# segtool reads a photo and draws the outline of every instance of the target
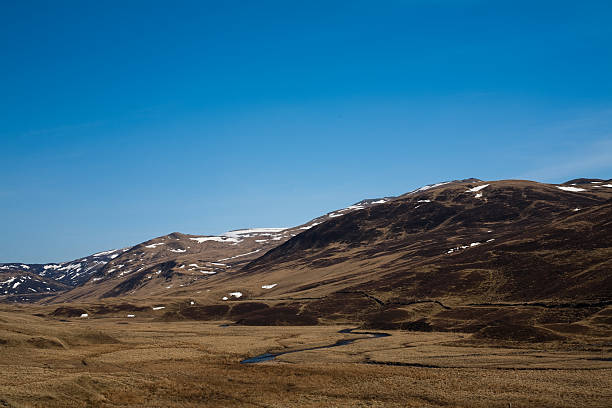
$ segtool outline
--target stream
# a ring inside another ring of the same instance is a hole
[[[329,345],[311,347],[275,353],[265,353],[249,358],[242,360],[240,364],[250,364],[259,363],[272,360],[277,357],[282,355],[306,351],[336,347],[350,344],[358,340],[371,339],[391,336],[387,333],[365,332],[354,332],[357,328],[352,329],[348,328],[339,331],[338,333],[349,334],[360,334],[369,336],[367,337],[360,337],[352,339],[347,339],[339,340],[333,344]]]

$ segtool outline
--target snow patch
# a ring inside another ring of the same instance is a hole
[[[84,313],[79,316],[82,318],[87,318],[88,316],[88,314],[86,313]]]
[[[158,246],[164,245],[164,243],[153,243],[155,244],[146,245],[145,248],[153,249],[157,247]]]
[[[156,311],[157,310],[165,309],[165,306],[158,306],[156,307],[152,307],[152,310]]]
[[[243,296],[242,292],[236,291],[238,292],[233,292],[229,293],[229,296],[233,296],[234,297],[239,298]]]
[[[55,264],[49,264],[51,265],[46,265],[42,268],[45,270],[51,269],[55,270],[61,267],[61,265]]]
[[[109,251],[105,251],[97,253],[92,255],[94,257],[99,257],[101,256],[113,254],[113,253],[119,251],[117,250],[107,250]]]
[[[557,186],[557,188],[564,191],[573,192],[579,192],[586,191],[585,189],[576,187],[561,186]]]
[[[307,230],[317,225],[319,225],[322,223],[320,222],[315,222],[307,226],[299,228],[302,230]]]
[[[258,249],[251,252],[234,256],[227,258],[220,259],[217,261],[225,261],[233,259],[240,257],[242,257],[256,253],[262,250],[263,249]],[[217,263],[213,263],[211,264],[215,264]]]
[[[250,229],[241,229],[237,230],[229,231],[223,234],[224,236],[229,237],[233,237],[234,239],[241,238],[245,236],[249,236],[252,234],[257,235],[261,235],[267,233],[278,233],[286,230],[289,228],[252,228]]]
[[[191,238],[189,239],[200,243],[202,243],[208,241],[227,243],[236,243],[240,242],[240,240],[236,238],[224,236],[208,236],[210,237],[205,237]]]
[[[489,186],[489,184],[485,184],[485,185],[478,186],[467,190],[466,192],[477,192]]]
[[[17,278],[15,277],[11,277],[7,280],[2,282],[0,282],[0,285],[9,284],[10,284]]]
[[[442,182],[434,184],[428,185],[426,185],[415,190],[410,193],[411,194],[415,194],[413,193],[424,191],[437,187],[447,184],[452,183],[449,181],[447,182]]]
[[[276,284],[272,284],[262,285],[261,288],[264,289],[271,289],[278,285],[275,283]]]

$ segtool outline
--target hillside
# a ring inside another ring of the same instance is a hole
[[[122,296],[150,297],[193,294],[193,288],[201,286],[211,279],[232,275],[245,264],[297,235],[329,220],[359,210],[384,203],[391,198],[381,199],[366,199],[348,207],[325,214],[298,226],[287,228],[255,228],[230,231],[220,236],[189,235],[176,232],[147,241],[130,248],[108,262],[90,275],[90,279],[72,290],[50,299],[53,303],[80,300],[114,298]]]
[[[247,325],[304,325],[354,322],[370,328],[401,328],[413,330],[462,331],[503,338],[556,339],[579,336],[606,336],[611,334],[612,260],[612,181],[579,178],[558,186],[519,180],[485,181],[472,179],[429,185],[395,198],[366,200],[291,228],[264,228],[232,231],[217,237],[172,233],[108,255],[113,257],[89,274],[89,279],[76,286],[35,283],[53,295],[40,300],[45,304],[73,303],[57,309],[54,315],[100,317],[131,312],[164,320],[228,320]],[[27,293],[26,282],[35,282],[35,269],[14,288],[16,276],[4,276],[5,287]],[[29,301],[42,299],[31,293]]]

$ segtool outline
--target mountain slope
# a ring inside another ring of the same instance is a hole
[[[86,257],[71,261],[59,263],[37,264],[12,263],[0,264],[0,277],[4,277],[8,280],[15,278],[11,283],[0,284],[0,295],[6,295],[9,301],[34,301],[47,296],[53,296],[58,292],[62,292],[81,285],[87,281],[108,263],[130,248],[125,248],[100,252]],[[18,281],[22,284],[14,286]]]
[[[70,312],[78,317],[84,309],[92,317],[131,312],[163,319],[228,320],[251,325],[307,324],[349,322],[375,328],[400,328],[412,330],[447,330],[473,332],[478,336],[517,340],[549,341],[578,336],[611,336],[612,314],[612,181],[580,178],[559,186],[519,180],[486,181],[470,179],[429,185],[395,198],[366,200],[292,228],[238,230],[219,236],[199,236],[174,233],[142,243],[122,252],[100,268],[85,283],[47,299],[45,303],[77,302],[74,311],[60,308],[58,317]]]
[[[79,300],[111,298],[128,295],[140,297],[167,296],[193,293],[193,288],[219,276],[230,276],[245,264],[297,235],[329,220],[338,218],[352,212],[378,205],[386,202],[392,198],[366,199],[348,207],[325,214],[299,226],[288,228],[256,228],[231,231],[219,236],[207,236],[182,234],[177,232],[150,240],[135,246],[110,261],[90,276],[91,279],[79,286],[50,300],[54,302],[62,302]]]
[[[294,238],[247,265],[240,274],[245,276],[254,275],[278,282],[278,290],[296,297],[327,294],[340,290],[366,291],[384,299],[398,298],[403,300],[433,298],[463,302],[522,301],[597,301],[609,298],[608,260],[612,258],[610,200],[612,196],[612,188],[593,186],[574,187],[556,186],[524,181],[500,181],[496,182],[454,183],[404,195],[383,205],[355,212],[312,229]],[[575,280],[580,273],[581,283]]]

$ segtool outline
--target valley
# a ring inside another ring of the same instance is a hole
[[[222,406],[269,407],[307,406],[462,407],[520,407],[530,406],[569,407],[581,406],[609,407],[612,386],[610,346],[603,338],[575,344],[514,342],[510,343],[479,339],[465,333],[418,332],[399,330],[385,331],[391,336],[363,339],[364,334],[339,332],[347,325],[262,327],[232,325],[229,321],[203,322],[163,322],[150,318],[53,319],[30,314],[44,315],[44,309],[5,307],[0,308],[0,324],[2,328],[0,404],[12,407],[110,407],[133,406],[168,407]],[[241,360],[269,351],[286,353],[271,361],[242,365]],[[356,338],[361,339],[341,346],[288,353],[288,351],[322,346]]]
[[[609,406],[612,398],[612,180],[578,179],[555,185],[522,180],[486,181],[467,179],[429,185],[399,196],[364,200],[293,227],[237,229],[218,236],[171,233],[124,249],[106,250],[77,260],[54,264],[0,264],[0,372],[0,407],[96,407],[295,406],[500,407],[545,406],[550,407]]]

